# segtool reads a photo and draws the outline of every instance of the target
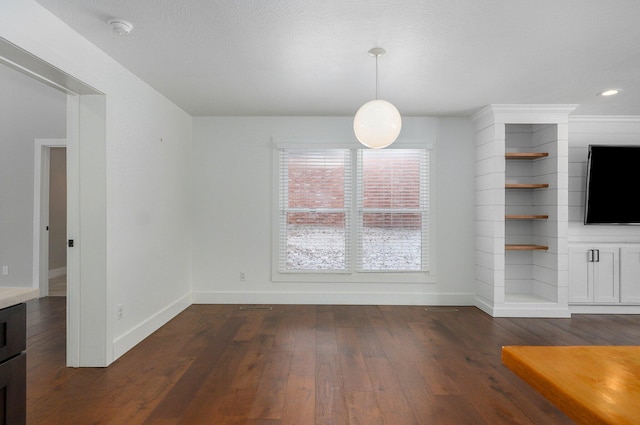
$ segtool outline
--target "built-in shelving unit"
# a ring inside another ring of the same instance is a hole
[[[500,317],[569,317],[567,279],[568,151],[568,116],[575,105],[492,105],[472,116],[476,126],[476,296],[477,306],[493,316]]]

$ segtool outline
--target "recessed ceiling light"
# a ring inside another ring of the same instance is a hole
[[[619,89],[609,89],[602,92],[598,93],[598,95],[603,96],[610,96],[615,95],[621,92],[621,90]]]

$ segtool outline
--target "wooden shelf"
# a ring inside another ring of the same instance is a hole
[[[517,244],[509,244],[505,245],[505,250],[510,251],[523,251],[544,250],[548,250],[548,246],[537,245]]]
[[[547,215],[505,215],[505,219],[510,220],[538,220],[536,219],[545,220],[549,218],[549,216]]]
[[[548,188],[550,184],[542,183],[525,184],[515,183],[507,183],[505,186],[506,189],[529,189]]]
[[[506,159],[523,160],[530,160],[542,158],[548,156],[548,152],[508,152],[504,154]]]

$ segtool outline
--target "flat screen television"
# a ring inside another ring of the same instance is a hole
[[[619,225],[640,225],[640,193],[638,189],[640,185],[640,145],[590,145],[588,154],[584,219],[584,224]]]

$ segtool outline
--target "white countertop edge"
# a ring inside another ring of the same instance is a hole
[[[39,297],[39,289],[30,288],[12,287],[0,287],[0,309],[9,307],[26,302]]]

